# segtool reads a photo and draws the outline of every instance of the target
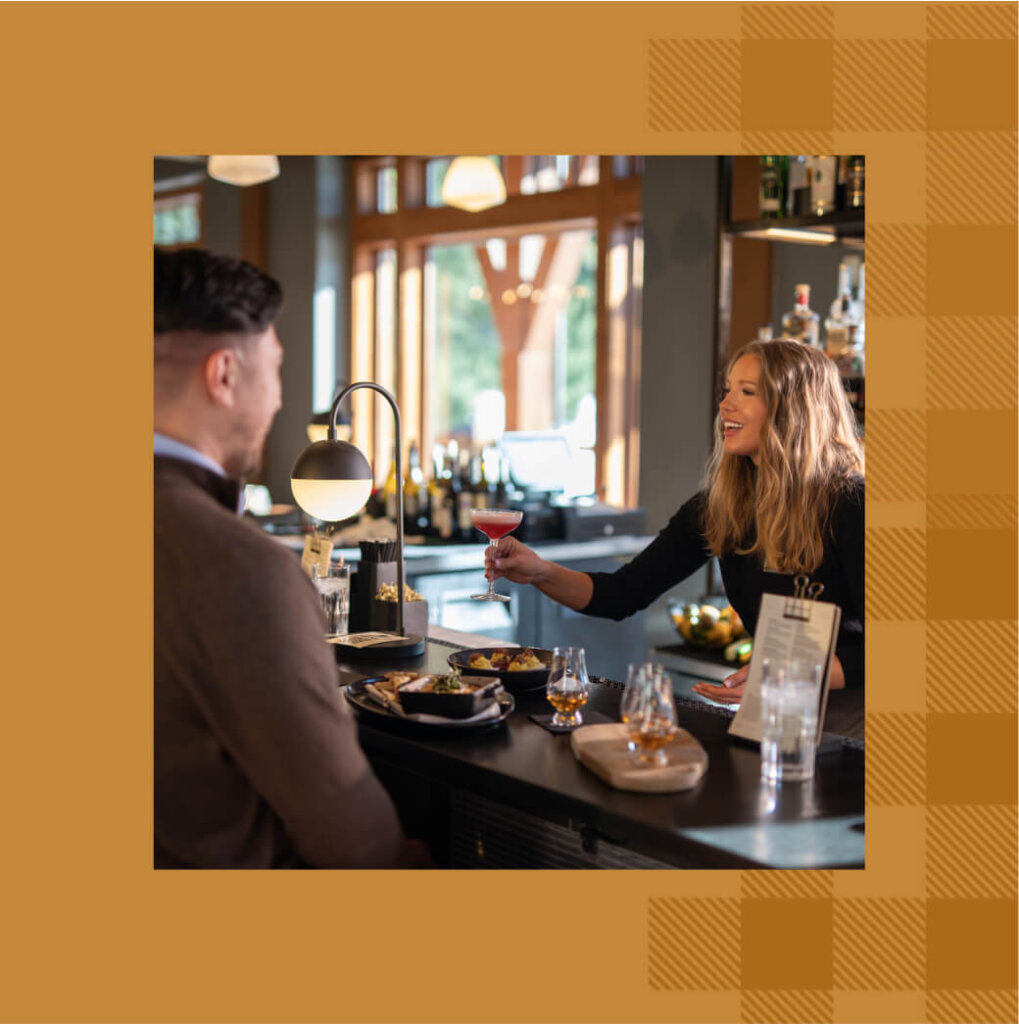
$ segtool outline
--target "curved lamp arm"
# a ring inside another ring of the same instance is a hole
[[[388,401],[394,414],[396,431],[395,462],[397,497],[397,514],[396,518],[397,538],[397,617],[396,630],[400,635],[404,635],[404,564],[403,557],[404,541],[402,468],[401,464],[402,442],[402,424],[400,411],[393,394],[383,387],[373,382],[355,382],[344,388],[337,396],[332,405],[328,430],[328,440],[336,442],[339,407],[344,398],[357,389],[368,388],[379,393]]]

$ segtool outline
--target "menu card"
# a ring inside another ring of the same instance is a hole
[[[318,565],[320,577],[326,577],[330,562],[333,545],[331,539],[315,534],[305,536],[304,547],[301,560],[301,565],[306,574],[312,577],[314,565]]]
[[[764,593],[761,603],[748,675],[740,706],[729,726],[729,735],[759,743],[761,739],[761,691],[763,665],[766,660],[772,666],[780,666],[795,658],[822,666],[818,695],[818,740],[822,731],[826,708],[830,671],[841,615],[840,606],[827,602]]]

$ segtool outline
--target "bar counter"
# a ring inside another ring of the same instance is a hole
[[[615,790],[574,759],[568,734],[551,734],[527,716],[550,711],[542,689],[515,695],[516,708],[506,721],[483,729],[441,730],[351,708],[358,719],[361,744],[393,797],[409,834],[427,839],[439,866],[485,868],[862,868],[864,864],[864,755],[862,742],[825,734],[813,782],[766,787],[760,783],[758,750],[730,740],[726,732],[731,715],[722,709],[677,697],[680,724],[698,739],[710,757],[707,774],[691,791],[648,795]],[[447,671],[447,656],[461,645],[430,637],[424,655],[414,659],[338,661],[340,686],[389,670]],[[593,677],[588,707],[617,720],[622,684],[595,675],[598,665],[588,665]]]

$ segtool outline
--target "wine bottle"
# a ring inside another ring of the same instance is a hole
[[[865,157],[861,155],[852,155],[848,157],[847,166],[846,197],[846,209],[863,209],[865,205]]]
[[[470,467],[470,454],[467,450],[460,452],[459,464],[453,475],[456,516],[456,536],[459,541],[468,543],[474,539],[474,529],[470,514],[470,510],[474,499],[472,487]]]
[[[422,529],[419,520],[421,501],[421,488],[422,474],[420,463],[419,451],[416,441],[412,441],[409,448],[408,463],[404,476],[403,490],[404,536],[413,537],[422,535]]]
[[[475,470],[472,474],[474,479],[473,494],[473,508],[488,508],[493,506],[494,490],[491,486],[487,474],[485,453],[480,453],[475,460]]]
[[[835,209],[835,196],[837,165],[837,159],[833,156],[816,156],[808,158],[808,163],[811,170],[810,180],[811,184],[811,203],[812,213],[817,216],[821,216],[831,212]]]
[[[395,444],[389,470],[382,492],[385,516],[395,523],[397,519],[397,485],[395,451]]]
[[[454,536],[454,502],[451,485],[451,474],[447,467],[445,451],[441,445],[435,445],[433,449],[433,476],[429,484],[431,516],[431,535],[444,542],[449,542]]]
[[[500,456],[497,456],[497,463],[498,469],[494,495],[494,503],[497,508],[507,508],[508,495],[506,478],[507,474],[507,469],[506,460]]]

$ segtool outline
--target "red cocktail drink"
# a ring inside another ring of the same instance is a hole
[[[501,509],[471,509],[472,524],[489,538],[490,546],[494,547],[498,539],[513,531],[521,522],[523,513],[517,510]],[[494,580],[489,582],[488,592],[481,594],[472,594],[471,597],[476,600],[508,602],[509,598],[494,591]]]

